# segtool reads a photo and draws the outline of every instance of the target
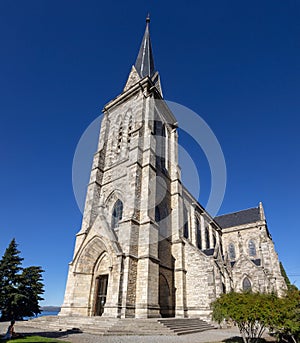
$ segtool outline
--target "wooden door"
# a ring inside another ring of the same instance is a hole
[[[101,275],[96,279],[97,285],[96,303],[95,310],[95,314],[96,316],[100,316],[102,315],[104,311],[104,307],[106,302],[107,291],[108,281],[108,275]]]

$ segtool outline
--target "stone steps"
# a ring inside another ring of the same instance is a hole
[[[174,318],[166,319],[123,319],[99,317],[75,317],[45,316],[28,321],[22,322],[22,326],[40,328],[44,330],[59,331],[65,331],[69,330],[74,331],[79,330],[86,333],[108,336],[141,335],[141,336],[154,335],[180,335],[199,332],[212,329],[215,327],[199,319],[178,319]]]
[[[84,332],[93,333],[97,334],[102,335],[120,319],[109,318],[93,317],[71,317],[49,316],[44,316],[28,321],[22,322],[22,326],[40,328],[48,330],[59,331],[64,331],[78,329]]]
[[[189,319],[191,318],[178,319],[174,318],[176,319],[160,319],[158,320],[159,322],[167,327],[175,333],[175,334],[180,335],[201,332],[208,330],[215,329],[215,327],[204,321],[199,319]]]
[[[116,323],[109,329],[105,335],[174,335],[174,332],[160,324],[156,319],[122,319]]]

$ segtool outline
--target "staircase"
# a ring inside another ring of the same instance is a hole
[[[112,336],[127,335],[145,336],[160,335],[176,335],[173,331],[159,323],[156,319],[121,319],[113,325],[105,334],[105,336],[112,335]]]
[[[158,322],[159,322],[171,330],[177,335],[181,335],[195,333],[202,332],[208,330],[214,329],[217,328],[204,321],[200,319],[185,318],[181,319],[171,318],[173,319],[159,319]]]
[[[85,332],[93,334],[104,335],[108,329],[112,327],[119,319],[112,318],[92,317],[73,317],[47,316],[43,316],[31,320],[25,321],[19,324],[20,325],[28,327],[39,328],[43,330],[52,331],[78,331]]]
[[[44,316],[31,320],[18,323],[18,325],[25,327],[30,327],[39,328],[43,330],[54,332],[59,331],[82,332],[105,336],[114,336],[135,335],[139,336],[162,335],[180,335],[205,331],[206,330],[214,329],[214,327],[207,323],[199,319],[178,319],[174,318],[166,319],[125,319],[98,317],[71,317],[49,316]]]

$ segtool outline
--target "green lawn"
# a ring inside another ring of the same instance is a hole
[[[47,338],[39,336],[26,336],[28,337],[17,338],[19,339],[5,340],[1,340],[0,338],[0,342],[4,342],[21,343],[58,343],[62,343],[63,342],[68,343],[68,342],[55,339],[51,338]]]

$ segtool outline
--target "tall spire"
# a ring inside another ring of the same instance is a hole
[[[135,67],[140,76],[143,77],[147,76],[151,77],[153,76],[155,72],[153,55],[152,50],[149,29],[150,18],[149,13],[146,19],[146,27],[143,39],[140,48],[135,64]]]

